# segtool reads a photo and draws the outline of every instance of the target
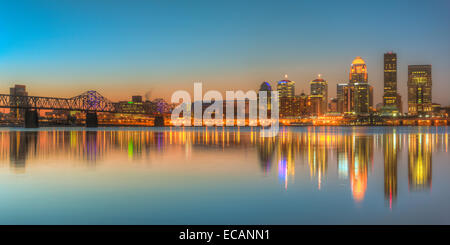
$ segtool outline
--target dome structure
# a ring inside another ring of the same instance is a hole
[[[260,91],[272,91],[271,85],[267,82],[263,82],[260,86]]]
[[[361,65],[365,64],[365,61],[359,56],[358,56],[353,60],[352,65]]]

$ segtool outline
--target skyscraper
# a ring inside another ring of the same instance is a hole
[[[345,112],[344,107],[344,102],[345,98],[344,95],[345,95],[344,91],[346,88],[347,84],[344,84],[340,83],[338,84],[337,85],[336,93],[337,95],[337,110],[339,113],[343,113]]]
[[[263,82],[260,86],[260,87],[259,91],[261,92],[262,91],[266,92],[267,99],[267,103],[264,105],[262,106],[265,106],[268,113],[267,115],[269,116],[270,115],[271,107],[271,93],[272,89],[270,84],[267,82]],[[259,101],[259,93],[258,94],[258,101]],[[258,106],[259,106],[259,102],[258,102]],[[262,107],[261,109],[263,109]],[[259,109],[258,111],[260,111]]]
[[[287,79],[287,75],[285,75],[285,79],[278,82],[277,87],[277,89],[279,93],[279,98],[293,98],[295,94],[295,82]]]
[[[408,65],[408,113],[411,115],[426,115],[432,113],[432,69],[431,65]]]
[[[367,67],[364,60],[358,56],[353,61],[351,65],[351,69],[349,77],[349,82],[344,93],[344,111],[359,115],[369,114],[373,106],[373,88],[368,82],[368,74]]]
[[[354,97],[354,105],[353,112],[358,115],[362,114],[366,114],[370,112],[370,109],[372,105],[371,100],[372,99],[371,92],[372,88],[371,87],[368,83],[356,83],[353,85],[354,91],[353,89]]]
[[[359,56],[353,60],[349,77],[349,80],[350,84],[359,83],[367,83],[368,81],[368,76],[367,67],[364,60]]]
[[[386,107],[397,107],[397,54],[392,52],[384,53],[384,86],[383,105]]]
[[[285,79],[278,82],[277,86],[277,90],[279,94],[279,113],[281,118],[292,117],[294,113],[293,112],[293,102],[295,98],[295,82],[287,79],[287,75],[285,75]]]
[[[17,119],[21,119],[24,118],[25,109],[18,109],[13,107],[22,105],[23,101],[15,97],[11,97],[10,104],[12,107],[10,110],[10,112],[11,116]],[[24,85],[15,85],[14,87],[10,88],[10,95],[13,96],[28,96],[28,92],[26,92],[26,86]]]
[[[321,115],[326,113],[327,111],[328,97],[328,84],[326,80],[322,79],[319,74],[319,77],[316,79],[310,82],[311,96],[311,101],[313,104],[313,113],[317,115]]]

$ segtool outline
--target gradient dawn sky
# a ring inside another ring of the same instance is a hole
[[[383,88],[383,53],[389,51],[397,52],[399,60],[399,90],[403,98],[404,107],[407,100],[406,88],[407,64],[433,64],[433,101],[450,106],[450,0],[414,1],[374,1],[298,1],[271,0],[245,1],[226,0],[142,1],[50,0],[44,1],[0,0],[0,93],[9,93],[8,88],[14,84],[26,84],[31,95],[71,97],[88,90],[96,90],[114,101],[129,99],[131,95],[142,95],[151,90],[151,98],[160,97],[168,99],[174,90],[183,89],[192,91],[194,82],[202,81],[205,90],[215,89],[220,91],[257,89],[262,81],[270,81],[273,86],[286,74],[296,83],[296,92],[309,92],[309,82],[319,74],[329,82],[329,97],[335,96],[336,83],[347,82],[350,64],[356,56],[361,56],[367,63],[370,83],[375,86],[375,103],[380,102]]]

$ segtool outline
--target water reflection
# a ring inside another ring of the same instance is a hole
[[[384,194],[385,200],[391,209],[396,203],[399,189],[399,175],[398,170],[402,151],[406,149],[407,161],[408,190],[413,191],[430,191],[432,184],[432,156],[435,151],[448,153],[448,140],[447,127],[437,128],[416,128],[406,131],[395,128],[364,129],[346,128],[329,128],[312,127],[308,128],[283,128],[278,137],[270,138],[260,137],[257,128],[168,128],[164,130],[148,129],[108,129],[91,131],[66,129],[34,131],[0,131],[0,159],[2,163],[9,162],[14,173],[25,173],[28,164],[37,164],[47,159],[61,159],[62,165],[64,161],[73,160],[93,166],[103,161],[106,156],[113,154],[131,161],[146,160],[155,155],[182,153],[182,159],[190,159],[195,165],[195,156],[202,152],[217,151],[229,153],[235,161],[245,161],[243,155],[252,154],[260,165],[255,167],[266,176],[276,173],[283,189],[288,189],[296,174],[296,168],[301,167],[300,174],[307,174],[317,190],[321,190],[329,177],[346,182],[355,202],[359,203],[365,199],[368,188],[369,178],[377,178],[372,173],[377,167],[374,161],[374,154],[380,153],[380,168],[384,174],[380,181],[384,183]],[[337,163],[334,167],[330,167],[333,162]]]

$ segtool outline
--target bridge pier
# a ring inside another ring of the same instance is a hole
[[[98,121],[97,114],[94,112],[87,112],[86,115],[86,127],[98,127]]]
[[[154,122],[154,126],[157,127],[163,127],[165,126],[164,121],[164,117],[162,116],[155,116]]]
[[[25,128],[38,128],[39,126],[38,118],[38,114],[37,110],[26,110],[25,113],[24,124]]]

